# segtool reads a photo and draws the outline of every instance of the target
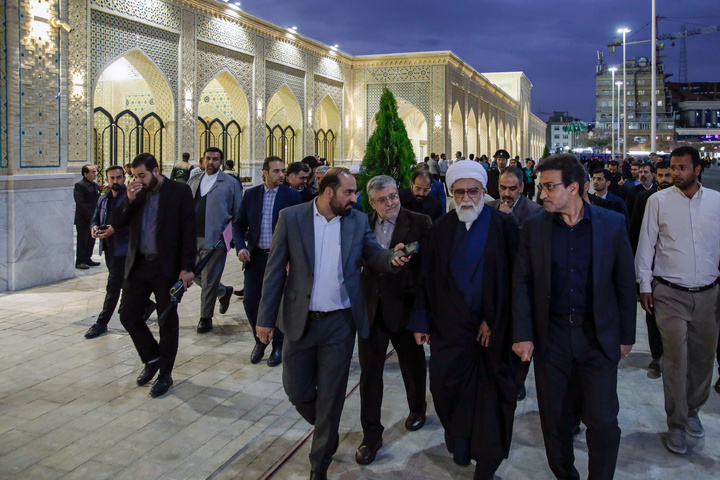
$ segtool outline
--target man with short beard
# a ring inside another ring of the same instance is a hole
[[[527,217],[542,210],[543,207],[533,202],[523,195],[524,185],[524,176],[522,171],[518,167],[510,166],[503,169],[500,176],[499,183],[499,188],[500,198],[489,203],[490,206],[499,210],[513,217],[518,224],[522,223]]]
[[[438,416],[445,430],[446,447],[458,465],[468,465],[472,459],[476,460],[475,479],[491,479],[510,449],[514,414],[517,398],[514,361],[511,350],[511,326],[512,270],[518,238],[518,227],[513,219],[484,204],[485,186],[488,180],[486,171],[478,162],[460,161],[449,167],[446,180],[456,203],[456,208],[435,221],[422,254],[425,295],[416,297],[416,311],[408,327],[413,330],[418,344],[430,343],[430,388]]]
[[[106,171],[106,179],[111,190],[99,197],[91,225],[91,234],[94,239],[100,239],[100,254],[105,254],[105,260],[108,271],[108,275],[105,298],[102,310],[94,323],[85,334],[86,339],[96,338],[107,331],[107,326],[114,312],[119,300],[124,277],[125,263],[128,245],[128,231],[126,227],[116,231],[110,223],[110,219],[113,211],[127,196],[125,184],[125,172],[122,166],[117,165],[109,167]],[[144,320],[147,320],[155,309],[155,302],[149,301],[144,313]]]
[[[434,220],[443,215],[442,205],[434,196],[430,195],[433,181],[428,171],[419,168],[412,174],[410,188],[402,189],[399,193],[402,206],[407,209],[414,212],[427,215]]]
[[[361,266],[363,261],[375,271],[389,273],[410,260],[404,256],[393,258],[393,252],[380,246],[368,224],[367,215],[352,208],[357,200],[357,186],[354,176],[345,168],[333,168],[326,173],[319,186],[320,194],[313,201],[282,209],[272,239],[264,278],[256,331],[261,342],[267,344],[272,340],[276,325],[284,332],[283,357],[283,386],[291,402],[303,418],[316,428],[310,450],[311,480],[324,480],[339,441],[338,429],[345,396],[356,331],[361,338],[367,338],[370,331],[361,284]],[[400,242],[394,250],[402,249],[404,245]]]
[[[638,168],[638,176],[639,184],[628,191],[625,200],[625,202],[629,212],[633,212],[636,198],[639,193],[645,191],[650,191],[654,192],[658,189],[655,183],[655,165],[648,163],[643,163]]]

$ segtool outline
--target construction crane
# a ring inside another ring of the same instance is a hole
[[[675,40],[695,35],[713,33],[720,31],[720,26],[709,26],[700,29],[690,30],[686,30],[672,34],[658,35],[657,40]],[[608,53],[614,53],[616,47],[621,47],[622,45],[621,37],[616,37],[614,43],[608,45]],[[631,42],[626,42],[626,45],[631,45],[651,42],[653,40],[649,39],[647,40],[643,40]]]

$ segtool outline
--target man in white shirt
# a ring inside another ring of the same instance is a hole
[[[447,160],[443,154],[438,162],[439,175],[439,179],[445,188],[446,196],[449,196],[449,191],[447,187],[446,180],[446,173],[449,167]]]
[[[641,304],[645,311],[655,314],[663,345],[662,373],[668,428],[666,447],[674,453],[683,454],[687,451],[686,434],[695,437],[704,437],[704,430],[697,413],[708,399],[714,364],[714,357],[718,336],[717,298],[720,257],[720,193],[703,187],[696,178],[702,170],[698,150],[685,146],[673,150],[670,161],[674,186],[656,193],[648,198],[641,229],[636,258],[637,281],[640,285]]]

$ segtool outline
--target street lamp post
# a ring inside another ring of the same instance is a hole
[[[619,152],[621,150],[620,143],[620,94],[623,83],[623,82],[619,81],[615,83],[618,87],[618,101],[617,99],[618,105],[618,129],[617,133],[618,139],[618,148]]]
[[[627,90],[626,85],[626,34],[631,31],[627,28],[622,28],[618,30],[618,33],[622,33],[623,39],[622,43],[623,47],[623,85],[625,86],[623,98],[623,149],[622,147],[623,155],[624,159],[627,155],[627,101],[626,94]]]
[[[615,146],[614,127],[615,116],[614,111],[614,88],[615,82],[614,78],[615,76],[615,72],[618,70],[617,67],[612,67],[608,69],[612,73],[611,90],[611,139],[612,143],[611,152],[611,159],[614,159]]]
[[[651,77],[652,88],[651,101],[651,152],[656,152],[657,118],[657,68],[656,64],[657,58],[657,46],[656,15],[655,0],[652,0],[652,47],[651,66],[652,70]]]

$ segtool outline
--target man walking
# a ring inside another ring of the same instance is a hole
[[[718,280],[720,260],[720,193],[703,187],[697,178],[701,171],[699,151],[685,145],[672,151],[670,162],[674,186],[657,192],[648,198],[640,234],[636,258],[637,280],[640,285],[641,305],[646,312],[654,313],[663,344],[662,374],[668,430],[666,446],[672,453],[684,454],[687,450],[686,434],[695,437],[704,437],[704,430],[698,413],[708,399],[712,378],[715,354],[718,338]]]
[[[125,172],[122,166],[117,165],[109,167],[106,171],[106,179],[111,190],[99,197],[91,225],[91,231],[93,238],[100,239],[100,254],[105,254],[105,260],[108,271],[108,275],[105,298],[102,310],[94,323],[85,334],[86,339],[96,338],[107,331],[107,326],[113,314],[118,303],[124,278],[125,264],[128,245],[128,228],[115,230],[110,222],[113,211],[127,196],[125,184]],[[143,318],[147,320],[155,309],[155,302],[148,301]]]
[[[434,196],[430,195],[432,186],[432,179],[430,175],[426,170],[418,168],[412,175],[410,187],[399,192],[399,197],[403,207],[413,212],[426,215],[434,220],[443,215],[442,205]]]
[[[358,199],[356,181],[346,168],[334,168],[327,172],[319,186],[320,194],[314,201],[284,209],[280,214],[272,242],[263,284],[263,291],[258,318],[257,334],[262,343],[270,343],[277,325],[285,334],[283,349],[283,385],[290,400],[306,421],[316,427],[310,451],[311,480],[325,480],[327,470],[338,445],[338,428],[343,407],[356,330],[361,338],[368,338],[369,328],[360,280],[360,266],[363,259],[376,271],[391,272],[391,265],[400,266],[408,261],[407,257],[393,258],[393,252],[380,247],[369,227],[366,215],[352,208]],[[396,249],[405,247],[400,243]]]
[[[211,147],[203,154],[205,168],[204,175],[192,177],[188,182],[194,198],[195,216],[195,228],[197,239],[198,259],[210,254],[215,244],[222,238],[224,230],[230,223],[239,218],[242,196],[241,185],[220,169],[223,163],[223,153],[219,148]],[[226,260],[226,252],[217,252],[199,274],[197,279],[202,289],[201,298],[201,316],[197,326],[197,333],[207,333],[213,329],[212,322],[217,298],[220,305],[219,311],[222,315],[227,312],[233,291],[232,286],[225,286],[220,283]],[[233,237],[237,246],[242,240],[242,235],[238,226],[233,224]]]
[[[425,424],[426,400],[426,370],[425,353],[423,347],[416,344],[413,334],[407,327],[416,295],[421,288],[420,275],[421,271],[420,258],[432,224],[428,216],[415,213],[401,207],[396,182],[392,177],[381,175],[373,178],[366,184],[369,203],[374,211],[368,215],[369,225],[381,247],[387,249],[399,243],[408,244],[419,241],[421,250],[399,274],[391,275],[375,271],[366,263],[363,268],[362,282],[370,330],[368,338],[358,338],[358,350],[361,369],[360,384],[361,408],[361,422],[363,430],[363,439],[354,457],[358,464],[365,465],[372,463],[383,441],[382,436],[384,428],[381,422],[381,408],[383,397],[383,370],[390,340],[397,354],[410,412],[405,422],[405,428],[410,431],[419,430]]]
[[[91,223],[99,195],[99,189],[95,181],[97,177],[97,170],[94,165],[88,164],[82,167],[82,172],[83,178],[74,185],[74,198],[76,206],[75,215],[75,223],[77,235],[76,255],[75,268],[80,269],[87,269],[91,266],[96,266],[100,264],[91,260],[95,241],[91,234]]]
[[[487,194],[494,199],[500,198],[499,189],[499,181],[500,173],[508,164],[510,156],[506,150],[500,149],[493,155],[496,162],[496,166],[491,167],[488,172],[488,177]]]
[[[267,157],[263,163],[262,172],[264,184],[248,189],[242,202],[237,223],[239,228],[238,259],[244,263],[244,306],[255,340],[255,345],[250,358],[251,363],[256,364],[262,360],[266,346],[257,336],[256,331],[258,310],[262,293],[262,285],[274,230],[278,220],[279,213],[282,209],[301,203],[300,193],[284,185],[284,161],[278,157]],[[271,354],[267,364],[272,368],[282,363],[283,333],[277,328],[273,336]]]
[[[581,417],[587,428],[589,480],[612,479],[615,471],[621,431],[618,425],[617,369],[619,360],[630,352],[635,340],[636,298],[633,278],[632,255],[624,219],[620,214],[585,203],[582,198],[588,175],[574,155],[560,154],[545,158],[537,168],[545,213],[527,218],[520,233],[520,247],[515,263],[513,291],[513,350],[524,362],[534,358],[538,403],[546,453],[551,470],[558,479],[580,479],[574,464],[573,433],[578,393],[582,400]]]
[[[125,268],[125,278],[120,309],[120,320],[133,341],[144,367],[136,382],[141,386],[150,382],[159,370],[160,374],[149,392],[153,398],[166,393],[173,383],[171,374],[178,348],[179,324],[177,310],[171,309],[159,326],[159,343],[154,337],[144,320],[144,309],[152,292],[162,315],[170,305],[170,288],[180,279],[186,289],[193,283],[196,252],[195,220],[192,193],[187,185],[169,180],[160,173],[158,163],[154,156],[144,152],[133,160],[132,167],[136,180],[127,187],[127,197],[113,213],[112,222],[117,230],[129,226],[129,243]]]

